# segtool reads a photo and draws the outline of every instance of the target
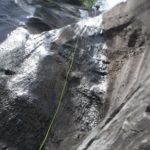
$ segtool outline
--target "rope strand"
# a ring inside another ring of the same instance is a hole
[[[52,121],[51,121],[45,136],[40,146],[39,150],[43,150],[42,149],[44,145],[47,140],[48,136],[50,133],[53,125],[56,119],[58,113],[60,109],[61,104],[64,96],[68,81],[68,78],[70,73],[73,66],[74,61],[77,48],[78,44],[78,40],[77,40],[73,53],[71,61],[69,67],[68,71],[67,71],[65,80],[61,93],[58,103],[57,107],[53,116]]]

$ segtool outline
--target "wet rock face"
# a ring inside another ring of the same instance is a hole
[[[91,16],[95,16],[101,13],[97,10],[88,10],[82,6],[74,5],[71,3],[72,1],[54,1],[50,2],[42,0],[15,0],[17,5],[21,7],[22,9],[30,14],[27,19],[24,27],[28,29],[32,34],[37,34],[46,31],[63,27],[70,24],[74,23],[80,20],[80,19],[87,18]]]
[[[41,18],[41,20],[45,23],[52,29],[54,29],[62,27],[67,25],[73,23],[77,22],[79,20],[80,16],[79,8],[78,7],[67,4],[62,3],[58,4],[60,3],[43,3],[42,2],[42,7],[38,7],[35,12],[34,16],[39,17],[37,18]],[[41,3],[39,3],[40,4],[41,6]]]
[[[70,149],[73,145],[75,148],[82,138],[103,119],[105,115],[101,110],[105,108],[105,95],[106,89],[105,85],[101,87],[101,83],[106,81],[107,65],[103,62],[107,60],[104,55],[100,52],[103,46],[103,38],[100,33],[101,29],[101,18],[99,15],[98,17],[85,20],[79,22],[62,28],[35,35],[30,34],[26,29],[19,28],[12,32],[8,38],[0,46],[0,58],[1,62],[0,67],[0,103],[1,101],[0,110],[0,126],[2,129],[0,132],[0,149],[27,150],[31,150],[38,149],[43,139],[49,124],[52,118],[58,102],[65,78],[73,52],[77,43],[77,50],[74,65],[71,72],[68,85],[62,105],[60,113],[55,124],[53,132],[51,132],[48,148],[57,149]],[[68,137],[70,140],[70,145],[68,145]]]
[[[47,124],[49,122],[50,116],[55,108],[56,99],[58,99],[59,93],[62,83],[64,70],[65,66],[60,68],[60,64],[55,62],[59,61],[60,63],[64,61],[52,52],[48,54],[48,50],[44,52],[44,48],[40,47],[37,39],[36,44],[34,44],[29,38],[29,34],[25,29],[20,28],[13,32],[11,36],[1,45],[0,50],[1,53],[0,58],[2,62],[0,66],[1,70],[0,71],[1,76],[0,81],[1,89],[0,91],[1,95],[0,99],[1,105],[0,117],[1,119],[0,126],[2,129],[0,132],[0,140],[2,147],[5,146],[9,149],[38,149],[40,143],[42,139],[44,130],[46,130]],[[55,79],[57,73],[61,80],[57,82]],[[40,49],[37,48],[42,48],[42,52]],[[51,99],[51,102],[47,102]],[[45,79],[45,74],[47,74]],[[20,37],[20,40],[17,39]],[[55,67],[55,70],[52,68]],[[53,87],[52,89],[49,87]]]
[[[132,149],[130,150],[150,149],[149,145],[149,141],[150,137],[148,133],[150,132],[149,123],[150,125],[149,110],[149,91],[149,73],[148,69],[149,63],[149,31],[149,27],[142,21],[147,18],[147,10],[149,13],[149,1],[140,1],[141,4],[131,5],[131,1],[128,1],[126,5],[124,4],[118,5],[108,12],[104,14],[103,18],[104,34],[106,42],[107,47],[105,51],[107,57],[110,62],[108,70],[108,81],[107,98],[109,102],[109,108],[106,116],[104,120],[99,124],[98,128],[93,131],[82,143],[76,150],[100,150],[98,149],[105,150],[127,150]],[[137,2],[133,0],[132,4]],[[138,14],[134,13],[138,11]],[[143,7],[145,8],[143,11]]]
[[[15,29],[20,26],[22,26],[22,23],[26,21],[26,16],[30,14],[29,13],[24,11],[25,10],[23,10],[18,6],[14,4],[16,3],[12,0],[10,0],[4,1],[6,0],[1,0],[0,3],[0,31],[1,34],[0,39],[0,43],[4,41],[7,37],[7,33],[8,34]],[[9,6],[9,10],[8,8]]]
[[[106,58],[101,52],[103,44],[102,45],[103,38],[99,35],[95,35],[95,36],[83,38],[79,41],[79,45],[75,60],[74,66],[69,78],[69,83],[64,100],[64,108],[60,113],[56,122],[56,125],[53,131],[52,142],[52,147],[49,141],[49,146],[48,150],[51,149],[61,149],[68,150],[73,147],[75,148],[80,141],[84,139],[88,131],[90,131],[99,124],[99,122],[103,120],[105,116],[107,111],[108,103],[106,99],[107,77],[107,64],[105,64]],[[63,45],[63,49],[73,49],[68,47],[73,45],[70,42]],[[65,136],[67,138],[64,138],[64,134]],[[61,49],[62,52],[62,46]],[[64,52],[63,55],[64,57]]]
[[[69,76],[68,83],[60,110],[46,144],[43,149],[50,150],[121,150],[144,150],[149,148],[150,134],[150,126],[149,77],[149,36],[149,26],[142,20],[146,20],[149,9],[149,1],[145,0],[133,7],[130,2],[122,3],[103,15],[103,24],[101,16],[91,18],[54,30],[44,32],[39,34],[33,35],[23,28],[18,28],[10,34],[7,39],[0,46],[0,130],[0,149],[17,150],[37,150],[43,139],[57,106],[72,56],[76,48],[76,52],[73,67]],[[69,7],[65,13],[68,13]],[[141,13],[138,16],[136,12]]]
[[[60,28],[65,26],[76,22],[80,20],[81,19],[86,18],[100,14],[100,12],[95,10],[91,10],[89,11],[83,7],[81,6],[73,5],[69,3],[65,3],[64,1],[54,1],[50,2],[42,0],[28,0],[30,1],[22,0],[16,0],[16,4],[21,7],[24,11],[26,11],[30,14],[27,19],[24,26],[27,29],[33,34],[37,34],[42,32],[47,31],[54,29]]]
[[[15,0],[16,4],[14,4],[19,6],[16,6],[21,8],[25,11],[28,12],[28,16],[24,24],[24,27],[28,29],[32,34],[36,34],[40,33],[44,31],[47,31],[65,26],[69,24],[77,22],[80,18],[81,14],[80,11],[80,7],[71,5],[66,3],[52,2],[38,0],[36,1],[28,0],[30,1],[22,0]],[[89,13],[85,10],[87,14]]]

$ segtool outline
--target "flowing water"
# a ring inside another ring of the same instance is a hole
[[[15,29],[20,26],[23,26],[26,21],[27,21],[27,16],[30,14],[28,13],[23,10],[18,6],[17,6],[13,0],[1,0],[0,3],[0,42],[4,41],[7,37],[7,34],[14,30]]]
[[[26,149],[32,149],[32,146],[38,146],[42,139],[42,135],[46,127],[45,117],[48,121],[52,114],[55,110],[53,104],[56,105],[57,98],[59,90],[50,83],[56,82],[62,82],[62,77],[60,77],[60,73],[66,64],[65,62],[61,63],[57,62],[57,59],[61,56],[67,62],[68,57],[64,56],[70,54],[75,44],[75,39],[79,40],[77,55],[74,63],[76,70],[72,70],[83,74],[80,80],[80,83],[74,84],[70,83],[71,87],[68,92],[72,95],[69,99],[66,98],[69,109],[74,111],[73,116],[74,122],[78,124],[78,128],[72,129],[72,126],[62,126],[55,131],[60,137],[64,138],[64,131],[68,131],[68,128],[72,130],[73,134],[76,134],[76,130],[81,130],[86,132],[97,126],[98,122],[102,120],[105,114],[103,107],[106,104],[105,97],[107,90],[107,57],[102,52],[107,47],[102,36],[103,29],[102,24],[102,15],[90,18],[86,12],[80,9],[80,21],[76,21],[64,26],[60,26],[60,28],[51,30],[36,34],[33,34],[24,28],[26,23],[30,17],[34,17],[35,10],[21,3],[17,5],[19,1],[7,0],[1,0],[0,5],[1,9],[0,28],[1,35],[0,42],[4,42],[0,46],[0,56],[1,64],[0,62],[1,75],[4,71],[9,69],[13,71],[15,75],[9,77],[9,80],[6,79],[6,89],[11,91],[10,98],[8,101],[8,107],[11,107],[11,102],[19,105],[17,98],[19,97],[27,106],[26,108],[36,117],[39,122],[38,126],[35,121],[32,122],[37,130],[35,132],[28,130],[27,134],[25,130],[21,132],[16,131],[15,135],[19,134],[18,139],[15,139],[13,144],[17,141],[21,135],[25,139],[24,143],[28,143],[29,137],[30,136],[26,135],[31,132],[31,140],[33,145],[31,145],[25,144]],[[35,106],[43,121],[42,123],[38,120],[37,113],[33,114],[33,110],[31,104]],[[64,125],[67,119],[62,117]],[[7,127],[12,128],[11,122]],[[65,138],[70,136],[67,132]],[[73,47],[66,48],[69,44]],[[38,136],[37,136],[37,131],[41,131]],[[55,18],[62,22],[61,18]],[[18,113],[16,108],[14,114]],[[65,110],[61,115],[65,115]],[[56,88],[57,93],[53,91]],[[67,113],[67,117],[71,117]],[[56,132],[60,130],[60,134]],[[8,36],[7,38],[8,33],[12,33]],[[22,115],[20,120],[23,120]],[[55,11],[57,15],[59,12]],[[38,90],[43,90],[42,92]]]
[[[7,37],[8,33],[9,33],[15,29],[20,26],[24,26],[26,22],[28,22],[29,20],[28,26],[30,26],[32,21],[32,25],[35,23],[34,27],[37,26],[35,27],[39,26],[38,29],[42,31],[45,30],[45,31],[50,30],[50,27],[48,25],[41,23],[41,20],[37,18],[32,17],[34,15],[35,9],[34,7],[28,6],[30,5],[24,2],[26,1],[20,0],[21,1],[15,0],[1,0],[0,3],[0,38],[0,42],[4,41]],[[110,8],[111,7],[115,5],[117,3],[122,1],[124,0],[119,0],[114,2],[114,3],[107,1],[109,2],[104,2],[103,0],[103,8],[100,9],[104,9],[103,10],[108,8],[108,3]],[[80,17],[83,18],[88,18],[89,14],[86,10],[79,9]],[[31,26],[31,30],[34,32],[35,29],[32,27]],[[101,3],[98,0],[97,4]],[[31,21],[29,18],[31,17]],[[39,7],[41,6],[36,6]],[[42,29],[43,28],[45,29]]]

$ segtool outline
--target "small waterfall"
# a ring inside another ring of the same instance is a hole
[[[56,19],[58,22],[53,23],[51,30],[33,34],[23,27],[18,27],[12,31],[0,46],[0,57],[1,61],[0,68],[0,73],[5,83],[6,94],[3,94],[5,98],[3,99],[2,110],[9,112],[4,119],[6,118],[8,122],[6,127],[0,124],[3,130],[14,129],[20,128],[20,124],[24,126],[20,133],[19,129],[15,131],[15,135],[20,135],[15,137],[12,145],[17,146],[17,149],[21,149],[23,145],[25,149],[29,150],[38,149],[39,145],[44,137],[50,119],[54,113],[64,83],[65,77],[73,51],[77,44],[77,49],[72,70],[69,77],[68,88],[65,94],[64,100],[62,105],[61,116],[58,116],[58,121],[55,126],[55,130],[52,137],[50,138],[50,142],[56,139],[56,143],[60,143],[56,147],[61,149],[61,141],[64,145],[68,145],[68,141],[73,141],[74,146],[82,141],[82,138],[75,138],[79,132],[84,135],[98,125],[100,121],[103,121],[107,112],[107,108],[108,102],[106,98],[108,85],[108,67],[110,63],[105,52],[107,48],[103,34],[103,28],[102,24],[103,20],[103,14],[93,17],[89,17],[86,11],[65,5],[65,7],[59,6],[59,10],[67,11],[67,16],[65,13],[64,17],[71,19],[70,23],[59,24],[59,28],[56,28],[55,24],[65,21],[65,20],[59,18],[60,12],[55,10]],[[25,10],[30,12],[27,16],[34,16],[35,10],[34,6],[29,7],[31,1],[28,0],[25,4],[23,0],[15,0],[16,4]],[[73,18],[75,12],[71,9],[80,11],[78,17]],[[13,113],[15,119],[9,122],[9,118]],[[8,70],[14,73],[8,76],[5,72]],[[47,17],[41,15],[40,19],[43,18],[48,20]],[[11,137],[11,131],[6,139]],[[36,7],[41,8],[41,5]],[[18,140],[20,143],[18,146]],[[23,144],[21,140],[23,139]]]

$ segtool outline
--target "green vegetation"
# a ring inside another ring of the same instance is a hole
[[[81,5],[85,6],[86,8],[91,8],[95,4],[96,0],[75,0],[78,1],[76,2],[77,3],[81,4]],[[44,1],[49,2],[49,3],[56,0],[44,0]],[[69,1],[69,0],[68,1]],[[70,0],[71,1],[71,0]]]
[[[46,2],[52,2],[52,0],[43,0]]]
[[[90,8],[95,4],[96,0],[80,0],[81,4],[88,8]]]

